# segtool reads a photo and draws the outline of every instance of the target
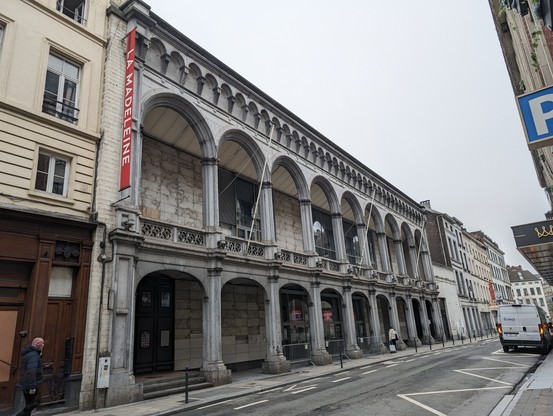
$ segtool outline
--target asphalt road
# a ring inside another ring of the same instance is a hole
[[[473,416],[488,415],[503,396],[510,393],[532,367],[542,358],[536,351],[504,353],[498,339],[478,343],[459,345],[453,348],[398,358],[391,353],[388,361],[345,371],[264,392],[213,404],[181,413],[183,415],[276,415],[282,416],[317,415],[404,415]]]

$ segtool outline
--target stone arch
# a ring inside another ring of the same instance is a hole
[[[288,171],[293,180],[295,185],[298,192],[298,200],[308,200],[310,197],[309,192],[309,188],[305,177],[303,173],[300,168],[294,160],[287,156],[279,156],[272,164],[273,173],[276,167],[281,166]]]
[[[205,77],[206,81],[205,82],[204,95],[212,100],[209,100],[216,105],[220,96],[220,91],[217,80],[212,74],[208,73]]]
[[[167,67],[166,76],[178,84],[182,82],[183,69],[184,65],[184,60],[182,56],[177,52],[173,51],[170,56],[170,60]]]
[[[311,187],[312,189],[314,185],[318,185],[325,195],[329,205],[329,209],[331,214],[340,212],[339,202],[337,196],[336,192],[333,187],[331,183],[325,178],[321,176],[317,176],[312,180]]]
[[[160,73],[162,72],[162,60],[166,52],[165,46],[160,40],[156,38],[152,38],[146,54],[145,65]]]
[[[233,129],[225,132],[221,137],[218,148],[221,149],[222,145],[227,141],[235,142],[243,148],[250,158],[252,162],[257,175],[257,181],[261,184],[265,179],[261,177],[263,170],[263,166],[265,162],[265,157],[263,154],[256,141],[242,131]],[[267,171],[265,174],[268,175]]]
[[[186,120],[194,132],[199,142],[202,158],[215,158],[217,154],[215,145],[213,135],[204,117],[195,106],[181,96],[165,91],[154,91],[150,95],[142,96],[140,112],[142,118],[141,125],[144,123],[144,119],[150,111],[158,107],[166,107],[176,112]]]
[[[261,360],[265,358],[266,352],[268,324],[266,326],[266,316],[265,312],[267,295],[266,288],[256,280],[246,276],[242,276],[223,279],[221,289],[221,335],[223,362],[228,369],[234,371],[258,367]],[[239,348],[247,343],[247,349]]]

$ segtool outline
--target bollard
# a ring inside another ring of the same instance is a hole
[[[189,380],[188,367],[185,367],[185,404],[188,404],[189,398]]]

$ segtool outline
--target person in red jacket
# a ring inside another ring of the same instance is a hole
[[[21,378],[19,384],[19,386],[23,392],[25,399],[25,407],[18,413],[14,416],[29,416],[34,409],[38,406],[40,399],[38,392],[38,385],[42,382],[43,374],[43,369],[41,357],[42,350],[44,346],[44,340],[41,338],[35,338],[32,342],[31,346],[24,348],[21,355],[23,356],[23,362],[21,370]]]

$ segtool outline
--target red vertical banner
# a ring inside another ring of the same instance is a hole
[[[493,283],[489,282],[489,289],[491,297],[490,307],[491,306],[495,306],[496,304],[496,299],[495,292],[494,288]]]
[[[124,88],[123,127],[120,165],[120,184],[119,191],[123,190],[131,186],[131,156],[132,134],[132,115],[134,92],[134,74],[135,52],[135,43],[136,29],[132,29],[127,36],[127,45],[125,57],[125,63],[126,67]]]

